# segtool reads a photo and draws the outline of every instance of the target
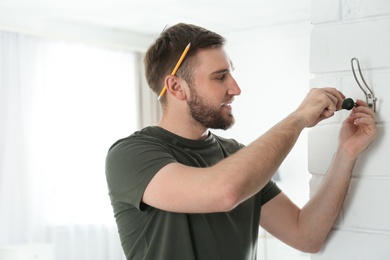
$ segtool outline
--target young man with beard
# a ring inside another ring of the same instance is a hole
[[[353,109],[349,117],[344,121],[340,131],[338,150],[318,191],[301,210],[278,188],[271,178],[291,149],[303,129],[314,126],[322,120],[331,117],[341,105],[345,96],[334,88],[312,89],[297,109],[268,131],[246,147],[234,140],[218,137],[211,132],[209,128],[228,129],[234,122],[231,107],[234,97],[240,94],[241,90],[232,75],[233,65],[224,49],[224,38],[213,32],[197,26],[186,24],[178,24],[163,31],[154,44],[147,51],[145,59],[146,77],[152,90],[158,95],[165,85],[167,92],[161,98],[162,117],[156,126],[149,126],[115,143],[107,153],[106,172],[110,196],[123,248],[127,259],[175,259],[228,260],[256,259],[258,230],[259,225],[276,237],[293,247],[305,252],[318,252],[338,215],[346,193],[353,168],[358,156],[364,151],[374,138],[376,131],[373,111],[362,101],[357,101],[358,106]],[[191,43],[190,49],[176,74],[170,74],[187,43]]]

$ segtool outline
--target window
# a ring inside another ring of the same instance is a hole
[[[112,210],[109,199],[105,175],[105,157],[109,148],[117,139],[127,136],[136,130],[138,110],[136,90],[138,80],[136,75],[137,55],[129,52],[101,48],[78,43],[57,41],[11,33],[0,32],[0,207],[0,229],[2,233],[0,244],[55,243],[56,259],[120,259],[123,255],[117,234]]]

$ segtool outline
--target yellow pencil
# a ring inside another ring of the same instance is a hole
[[[177,71],[185,57],[189,50],[191,43],[189,43],[184,50],[178,61],[171,74],[172,76],[176,74]],[[164,86],[160,93],[158,97],[158,101],[165,93],[167,88],[165,84]]]

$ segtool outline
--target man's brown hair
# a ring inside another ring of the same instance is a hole
[[[145,75],[150,88],[158,95],[164,86],[164,78],[171,73],[186,46],[191,43],[190,49],[176,74],[184,79],[191,86],[192,74],[192,68],[195,63],[194,56],[199,49],[219,47],[223,46],[225,43],[225,38],[216,33],[195,25],[180,23],[164,29],[164,30],[156,40],[148,49],[144,59],[145,71]],[[161,101],[164,102],[166,99],[162,97]]]

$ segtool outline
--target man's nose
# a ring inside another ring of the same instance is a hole
[[[235,79],[232,76],[231,79],[232,81],[229,86],[228,93],[230,95],[240,95],[241,91],[241,90]]]

